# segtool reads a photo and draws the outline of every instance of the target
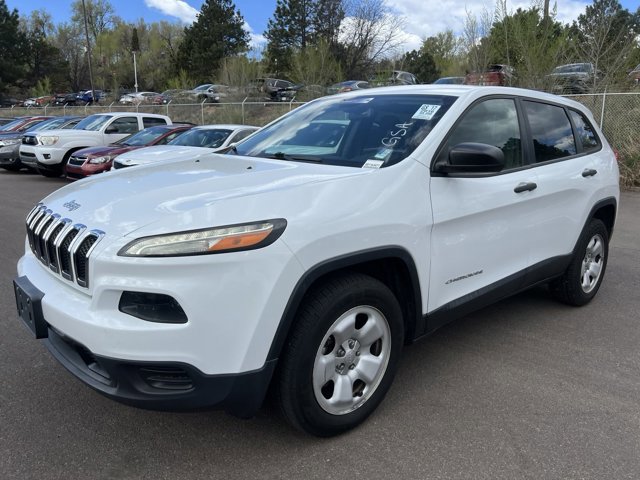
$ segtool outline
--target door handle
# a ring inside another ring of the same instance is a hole
[[[531,191],[537,188],[537,184],[533,182],[522,182],[515,187],[514,190],[515,193],[521,193],[527,191]]]
[[[586,178],[586,177],[593,176],[597,174],[597,170],[593,169],[586,169],[582,171],[582,176]]]

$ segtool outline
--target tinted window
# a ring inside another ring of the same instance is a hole
[[[95,114],[87,117],[80,121],[74,128],[80,130],[97,131],[101,129],[103,125],[109,121],[112,117],[108,115]]]
[[[153,117],[143,117],[143,122],[144,128],[146,128],[159,125],[166,125],[167,123],[165,119]]]
[[[576,148],[571,125],[569,120],[563,108],[552,105],[534,102],[524,101],[526,114],[531,128],[536,163],[560,158],[576,154]]]
[[[157,144],[162,145],[163,145],[173,140],[180,135],[186,131],[187,130],[181,130],[174,132],[161,139]]]
[[[118,144],[130,146],[144,146],[149,145],[156,139],[166,133],[165,129],[161,127],[154,127],[145,129],[116,142]]]
[[[255,131],[256,130],[243,130],[236,133],[231,140],[233,142],[238,142],[243,139],[247,137]]]
[[[115,131],[108,133],[127,134],[134,133],[138,131],[138,121],[136,117],[123,117],[115,119],[109,126],[108,129],[112,129],[115,128]]]
[[[191,146],[211,148],[215,148],[220,147],[231,133],[231,130],[223,129],[208,129],[194,128],[179,136],[174,140],[169,143],[170,145]]]
[[[581,143],[583,151],[590,151],[599,148],[599,142],[592,126],[581,113],[574,111],[570,111],[571,116],[576,130],[577,140]]]
[[[439,157],[443,160],[447,158],[450,150],[458,144],[470,142],[488,144],[499,148],[503,151],[505,159],[505,169],[516,168],[523,165],[520,131],[515,102],[511,99],[491,99],[473,106],[456,126],[449,137]]]

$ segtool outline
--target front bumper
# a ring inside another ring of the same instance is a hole
[[[24,144],[19,147],[19,156],[23,164],[34,167],[39,166],[47,167],[50,166],[54,167],[59,166],[62,162],[67,150],[62,148],[27,145]]]
[[[9,165],[9,166],[20,165],[19,156],[19,150],[20,144],[11,145],[5,146],[0,147],[0,166]]]
[[[49,351],[66,369],[80,380],[102,394],[114,400],[137,407],[158,410],[184,410],[215,407],[224,409],[230,413],[242,417],[252,417],[260,407],[276,365],[275,359],[265,363],[264,367],[258,370],[234,375],[207,375],[191,365],[179,363],[139,362],[124,361],[96,355],[79,343],[50,327],[44,342]]]
[[[69,162],[66,167],[66,173],[68,177],[75,178],[83,178],[88,176],[106,172],[112,169],[112,163],[111,161],[99,164],[91,164],[88,160],[81,165],[71,165]]]

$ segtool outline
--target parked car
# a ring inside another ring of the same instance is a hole
[[[486,71],[480,72],[468,73],[465,77],[464,84],[469,85],[496,86],[508,86],[512,85],[514,78],[514,69],[508,65],[500,64],[493,64],[488,67]]]
[[[595,81],[597,81],[599,74],[591,63],[575,63],[555,67],[551,74],[547,76],[549,82],[554,93],[560,93],[577,94],[588,93],[593,86]]]
[[[22,102],[17,99],[12,97],[8,97],[0,96],[0,107],[3,108],[10,108],[22,104]]]
[[[83,118],[78,116],[63,116],[61,117],[38,117],[23,129],[16,131],[4,133],[0,132],[0,167],[12,171],[17,171],[26,166],[22,164],[19,154],[19,149],[25,134],[45,131],[55,129],[65,129],[72,128]]]
[[[204,84],[197,87],[190,92],[191,97],[198,102],[218,103],[226,99],[229,91],[229,87],[225,85],[209,84]]]
[[[258,78],[249,86],[248,93],[251,95],[256,95],[270,101],[291,101],[296,95],[298,91],[304,87],[302,84],[295,84],[292,82],[286,80],[271,78]]]
[[[75,106],[77,101],[77,93],[61,93],[55,95],[52,103],[57,106]]]
[[[535,285],[549,284],[552,295],[568,305],[584,306],[594,298],[604,278],[619,200],[618,169],[614,153],[588,110],[577,102],[540,92],[512,88],[430,85],[397,87],[348,93],[312,101],[256,132],[228,153],[122,170],[58,190],[40,201],[26,217],[27,242],[14,285],[19,317],[73,375],[107,397],[130,404],[157,409],[197,408],[216,405],[243,417],[255,415],[269,388],[276,391],[285,418],[295,427],[319,436],[336,435],[360,424],[377,408],[391,387],[404,347],[459,317]],[[326,127],[332,120],[344,133],[327,140]],[[54,376],[40,379],[55,384]]]
[[[92,175],[109,171],[115,158],[124,153],[155,145],[164,145],[173,140],[183,133],[190,129],[194,125],[180,124],[172,124],[170,125],[160,125],[147,128],[106,146],[100,147],[91,147],[75,151],[70,157],[66,167],[66,177],[71,178],[82,178]]]
[[[29,127],[44,120],[51,118],[53,118],[49,116],[21,116],[13,119],[12,121],[5,124],[0,127],[0,135],[8,132],[15,132],[22,133],[26,131]]]
[[[331,94],[342,93],[361,89],[370,88],[369,82],[360,80],[348,80],[350,81],[345,81],[334,84],[327,88],[327,94]]]
[[[36,106],[36,98],[27,98],[22,102],[22,106],[27,107],[32,107]]]
[[[0,132],[2,127],[3,126],[14,121],[15,119],[15,117],[0,117]]]
[[[70,157],[75,151],[92,146],[106,146],[127,136],[138,131],[151,126],[172,124],[170,118],[166,116],[153,114],[129,112],[112,112],[90,115],[79,122],[72,130],[53,130],[42,133],[33,133],[25,134],[23,143],[20,147],[20,159],[22,163],[36,170],[43,175],[49,177],[61,176]]]
[[[182,158],[196,159],[209,153],[223,150],[231,145],[244,139],[256,131],[259,127],[229,124],[206,125],[193,128],[163,146],[154,146],[123,154],[113,161],[113,169],[171,161]]]
[[[191,91],[182,89],[171,89],[163,92],[155,96],[152,100],[151,104],[158,105],[167,104],[171,101],[178,103],[182,100],[191,99]]]
[[[87,90],[80,92],[76,95],[76,102],[82,104],[90,104],[94,103],[94,98],[96,103],[98,103],[102,100],[106,98],[106,94],[101,90],[95,89],[93,90]]]
[[[124,104],[138,105],[144,103],[152,103],[155,97],[159,95],[157,92],[151,92],[145,91],[143,92],[135,92],[124,95],[119,99],[119,103]]]
[[[412,73],[399,70],[393,70],[391,71],[382,71],[377,73],[374,77],[369,80],[370,86],[374,86],[378,87],[382,86],[401,85],[411,85],[419,83],[417,78]]]
[[[453,77],[442,77],[433,82],[433,84],[442,85],[464,84],[465,78],[466,77],[459,76],[455,76]]]

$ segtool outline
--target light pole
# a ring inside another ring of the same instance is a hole
[[[134,85],[135,91],[137,94],[138,90],[137,69],[136,54],[135,50],[134,52],[133,50],[134,69],[134,78],[135,83]]]
[[[91,103],[94,103],[95,99],[94,97],[95,95],[92,74],[91,52],[90,45],[87,20],[86,11],[85,0],[82,0],[83,13],[84,19],[85,33],[87,45],[87,54],[89,74],[90,78],[91,94]]]

